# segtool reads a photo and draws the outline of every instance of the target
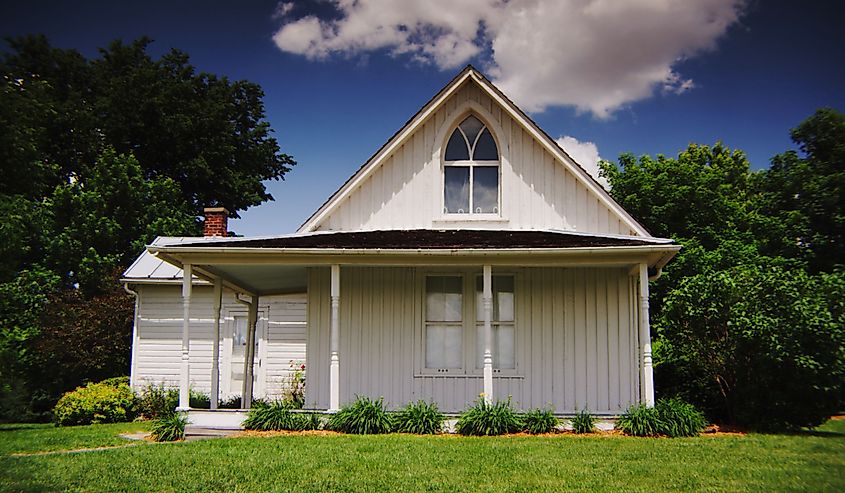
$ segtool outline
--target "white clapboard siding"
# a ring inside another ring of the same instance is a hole
[[[626,269],[612,268],[507,269],[516,276],[516,336],[517,368],[513,375],[495,374],[496,399],[511,398],[515,406],[522,409],[552,406],[558,413],[571,413],[584,408],[600,414],[618,414],[637,401],[639,380],[638,375],[635,285]],[[482,389],[482,375],[426,375],[421,372],[423,309],[422,279],[425,273],[414,268],[394,268],[342,267],[341,272],[340,335],[340,386],[341,404],[350,401],[358,394],[383,399],[392,408],[419,399],[434,401],[446,412],[460,412],[477,399]],[[308,315],[310,327],[308,337],[309,385],[307,389],[307,406],[315,408],[328,408],[329,269],[313,268],[309,270]]]
[[[182,316],[181,287],[173,285],[139,286],[138,324],[135,361],[133,367],[133,381],[140,387],[149,384],[163,384],[174,387],[178,386],[181,358]],[[263,373],[264,387],[269,398],[282,394],[284,383],[290,378],[291,362],[305,363],[306,325],[305,294],[263,297],[260,303],[264,337],[260,344],[262,360],[256,371]],[[195,286],[192,293],[191,304],[190,351],[191,387],[203,392],[210,392],[213,340],[213,288],[209,286]],[[224,292],[221,326],[221,338],[226,339],[226,319],[233,313],[245,313],[245,307],[233,300],[232,293]],[[221,388],[226,388],[222,380],[229,377],[226,371],[225,343],[221,343]]]
[[[321,222],[315,225],[314,230],[359,230],[478,227],[516,229],[562,229],[593,233],[636,235],[622,218],[602,204],[597,196],[559,160],[545,149],[523,126],[504,111],[473,81],[468,82],[435,112]],[[446,221],[442,213],[442,191],[441,150],[449,136],[449,131],[471,110],[486,122],[497,141],[501,157],[501,213],[503,221]]]

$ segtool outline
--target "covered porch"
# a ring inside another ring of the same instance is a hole
[[[633,402],[654,403],[648,317],[648,282],[679,248],[665,240],[595,236],[560,232],[444,231],[414,230],[308,234],[264,239],[227,239],[148,248],[150,252],[184,270],[182,289],[183,318],[179,408],[197,414],[216,411],[219,401],[220,301],[224,289],[234,291],[249,310],[241,408],[249,409],[253,400],[254,341],[258,307],[262,297],[307,289],[307,409],[334,412],[357,395],[383,397],[390,408],[418,399],[436,402],[445,412],[459,412],[479,396],[487,400],[513,399],[516,408],[553,407],[558,414],[570,414],[584,407],[603,415],[615,415]],[[192,275],[214,284],[214,344],[211,374],[211,411],[189,410]],[[461,320],[438,324],[429,319],[432,277],[463,278]],[[431,357],[434,328],[449,325],[467,330],[447,341],[462,348],[448,361]],[[500,320],[498,279],[511,277],[513,308],[510,322]],[[237,412],[217,412],[220,421],[243,419]],[[502,343],[503,325],[510,324],[510,343]],[[496,351],[513,352],[506,359]]]

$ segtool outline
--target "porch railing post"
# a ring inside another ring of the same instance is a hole
[[[246,348],[244,362],[244,379],[242,389],[242,408],[247,409],[251,408],[253,398],[254,382],[254,368],[255,346],[256,327],[258,320],[258,315],[259,295],[253,295],[248,308],[247,327],[247,335]]]
[[[483,384],[484,400],[490,404],[493,399],[493,366],[492,343],[492,324],[491,326],[493,304],[492,293],[492,269],[490,265],[483,265],[483,290],[482,294],[484,323],[483,327],[484,337],[483,374]]]
[[[331,267],[331,286],[330,290],[331,300],[330,345],[330,357],[329,408],[330,411],[337,411],[340,407],[339,370],[339,341],[340,319],[339,315],[340,297],[340,266],[334,263]]]
[[[650,338],[649,303],[649,299],[648,268],[646,263],[639,264],[639,300],[640,308],[639,312],[640,318],[640,341],[642,354],[641,359],[642,365],[641,380],[641,401],[648,406],[653,406],[655,401],[654,395],[652,354]]]
[[[180,371],[179,394],[179,405],[177,410],[186,412],[189,408],[190,362],[189,360],[190,338],[189,326],[192,283],[192,264],[183,264],[182,298],[183,310],[182,333],[181,354]]]
[[[213,346],[211,374],[211,384],[210,409],[217,409],[219,402],[219,384],[220,380],[219,375],[220,343],[220,325],[222,301],[222,280],[219,278],[214,281],[214,317]]]

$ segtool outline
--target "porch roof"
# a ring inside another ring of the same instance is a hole
[[[282,249],[288,248],[331,249],[387,249],[391,250],[434,249],[511,249],[609,247],[659,245],[671,245],[673,240],[625,236],[603,236],[551,230],[544,231],[528,230],[439,230],[415,229],[408,230],[338,231],[260,238],[228,239],[193,243],[185,241],[178,246],[187,247]]]
[[[394,266],[464,266],[471,265],[518,266],[633,266],[643,262],[653,269],[660,269],[682,247],[667,239],[611,235],[604,236],[565,231],[463,230],[383,230],[373,231],[303,233],[263,238],[234,238],[200,239],[196,242],[184,241],[177,244],[154,244],[147,247],[148,253],[179,268],[192,263],[194,275],[206,280],[221,279],[225,287],[241,292],[263,295],[302,291],[305,287],[305,268],[309,266],[347,265]]]

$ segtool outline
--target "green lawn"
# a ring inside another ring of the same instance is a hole
[[[553,491],[574,490],[597,491],[845,491],[845,421],[830,422],[814,433],[791,435],[706,436],[689,439],[643,439],[623,437],[507,437],[503,438],[421,437],[401,435],[374,436],[285,436],[273,438],[235,438],[186,443],[139,445],[92,452],[11,457],[11,453],[99,446],[123,443],[113,435],[140,427],[136,424],[108,425],[60,429],[29,425],[0,427],[0,491],[379,491],[383,490],[428,491]]]

